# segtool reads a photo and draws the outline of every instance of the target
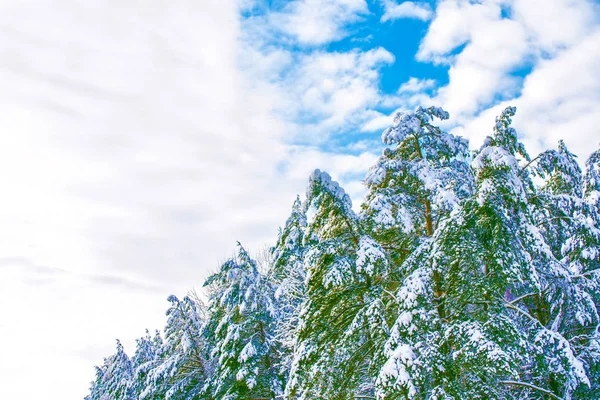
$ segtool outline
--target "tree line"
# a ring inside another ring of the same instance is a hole
[[[531,159],[510,123],[517,109],[508,106],[498,117],[480,150],[471,151],[467,140],[441,130],[434,122],[450,117],[441,107],[419,108],[414,112],[398,113],[393,124],[381,135],[386,148],[364,178],[368,195],[356,211],[348,195],[327,173],[316,170],[310,177],[305,199],[297,198],[274,246],[269,250],[266,267],[262,269],[239,243],[237,253],[203,283],[207,304],[192,296],[170,297],[165,330],[139,338],[134,354],[129,358],[119,341],[115,352],[98,367],[87,400],[298,399],[600,399],[600,150],[593,153],[582,168],[563,142]]]

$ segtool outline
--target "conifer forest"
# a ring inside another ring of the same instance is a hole
[[[554,148],[530,156],[511,124],[517,109],[508,107],[497,116],[481,149],[473,150],[466,139],[446,132],[437,126],[450,116],[441,107],[418,108],[413,112],[399,113],[382,135],[385,150],[363,179],[367,195],[357,208],[341,186],[324,171],[315,170],[308,179],[306,194],[291,204],[291,212],[269,251],[258,261],[238,242],[236,256],[223,263],[203,284],[201,292],[181,298],[169,296],[164,330],[147,333],[137,340],[137,347],[128,355],[118,340],[115,353],[106,357],[97,369],[86,400],[378,399],[460,400],[465,399],[600,399],[600,149],[581,161],[560,140]]]

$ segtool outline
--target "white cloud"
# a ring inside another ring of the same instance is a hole
[[[519,25],[511,21],[499,20],[488,24],[476,37],[456,58],[456,62],[449,69],[449,84],[439,89],[438,96],[439,101],[454,115],[473,115],[483,106],[493,103],[498,96],[507,97],[517,92],[520,84],[519,79],[508,74],[525,60],[528,48]]]
[[[411,77],[400,86],[395,94],[382,96],[378,104],[386,109],[394,108],[393,112],[389,114],[385,114],[381,112],[372,110],[365,112],[365,121],[361,126],[361,131],[366,132],[382,131],[393,123],[393,118],[396,112],[413,110],[419,106],[429,106],[437,103],[431,97],[437,92],[435,90],[437,83],[434,79],[422,79]]]
[[[384,100],[379,87],[380,69],[384,66],[394,62],[394,56],[386,50],[379,47],[367,51],[353,50],[342,52],[311,51],[306,53],[297,53],[267,46],[260,48],[252,47],[258,40],[250,40],[245,66],[254,76],[253,93],[265,93],[273,106],[273,111],[285,124],[286,139],[291,142],[301,142],[315,145],[325,143],[332,135],[358,127],[368,119],[374,107]],[[270,59],[289,60],[289,63],[273,64]]]
[[[299,97],[300,110],[304,113],[311,113],[315,120],[319,130],[336,130],[361,118],[361,114],[369,108],[377,105],[380,98],[378,69],[382,66],[393,62],[394,58],[389,52],[382,48],[377,48],[366,52],[358,51],[352,51],[344,53],[334,53],[318,52],[302,57],[299,65],[286,83],[288,87],[295,88]]]
[[[383,0],[384,13],[380,20],[383,22],[404,18],[412,18],[424,21],[431,19],[432,15],[432,11],[428,4],[424,3],[417,3],[409,1],[406,1],[399,3],[393,0]]]
[[[579,155],[583,163],[591,152],[600,148],[600,131],[598,127],[598,116],[600,116],[600,74],[598,73],[600,64],[600,26],[587,35],[583,40],[557,55],[554,59],[542,61],[530,75],[526,78],[521,95],[512,101],[518,108],[518,122],[517,126],[533,148],[538,143],[537,151],[547,147],[555,147],[558,140],[563,139],[572,151]]]
[[[544,52],[554,54],[561,49],[577,43],[590,32],[590,28],[598,22],[598,4],[587,0],[559,0],[547,1],[541,6],[538,0],[516,0],[511,4],[512,10],[512,18],[522,24],[529,33],[533,46]]]
[[[287,176],[291,179],[298,179],[305,180],[307,175],[311,173],[317,167],[328,172],[345,190],[349,194],[353,200],[356,209],[359,205],[364,193],[364,187],[361,182],[369,167],[374,164],[378,156],[375,154],[366,150],[357,155],[325,153],[316,147],[298,146],[292,146],[290,153],[290,158],[283,165]]]
[[[35,398],[53,399],[82,398],[93,375],[93,366],[113,350],[115,337],[122,338],[132,352],[133,339],[143,334],[143,328],[162,328],[165,299],[170,290],[180,294],[201,283],[206,274],[231,253],[237,239],[252,249],[271,242],[287,214],[296,193],[304,190],[309,170],[322,165],[308,165],[284,144],[285,125],[272,115],[277,92],[269,92],[237,70],[241,51],[237,46],[238,18],[233,1],[171,2],[167,10],[154,1],[141,11],[134,2],[86,4],[64,0],[51,5],[0,2],[0,22],[6,33],[1,36],[0,103],[4,134],[0,136],[0,186],[0,238],[2,242],[0,274],[3,321],[0,327],[0,366],[5,384],[0,385],[0,397],[17,400]],[[370,89],[355,78],[327,90],[326,78],[350,75],[337,61],[319,58],[324,72],[318,78],[337,109],[354,110],[353,97]],[[317,153],[312,160],[343,175],[354,159]],[[369,82],[368,68],[389,56],[379,51],[349,58]],[[290,162],[306,175],[285,175],[277,166]],[[280,52],[265,62],[281,65],[288,55]],[[32,265],[63,273],[51,275],[22,265]],[[40,384],[28,385],[34,375]],[[275,67],[264,64],[262,73]]]
[[[347,35],[347,25],[357,21],[369,11],[365,0],[295,0],[287,5],[282,11],[270,14],[270,22],[278,29],[293,37],[303,45],[320,45],[343,38]]]
[[[370,115],[369,121],[368,119],[361,127],[361,130],[365,132],[381,131],[386,128],[390,126],[393,122],[393,114],[388,115],[379,112],[375,112]]]
[[[474,146],[478,146],[486,135],[490,133],[494,118],[505,105],[512,104],[518,108],[515,124],[533,154],[564,138],[572,150],[584,157],[596,148],[600,135],[593,128],[593,116],[599,115],[600,103],[600,88],[597,71],[600,64],[600,54],[597,50],[599,18],[598,7],[587,1],[559,1],[546,3],[540,8],[537,2],[524,0],[498,1],[474,4],[464,1],[447,0],[439,4],[429,30],[420,47],[418,59],[449,64],[449,83],[440,89],[435,100],[450,111],[455,128],[454,132],[471,138]],[[530,66],[531,72],[523,78],[513,75],[513,70]]]
[[[303,48],[299,50],[294,42],[282,41],[273,29],[273,21],[281,21],[283,12],[300,19],[299,25],[304,26],[312,24],[311,16],[302,11],[309,2],[299,1],[291,3],[281,11],[266,10],[263,14],[245,20],[242,27],[245,53],[241,60],[242,68],[252,75],[253,93],[269,99],[273,112],[285,125],[285,138],[288,142],[315,145],[325,144],[333,136],[353,130],[360,131],[360,126],[369,120],[375,108],[387,100],[382,94],[379,85],[381,68],[395,62],[394,56],[383,47],[375,47],[369,50],[355,49],[337,52],[316,48]],[[323,12],[319,16],[337,22],[340,17],[330,11],[331,7],[344,7],[348,9],[361,10],[360,2],[349,1],[326,2],[321,8],[315,7],[311,12]],[[342,151],[345,144],[341,143],[337,150]]]
[[[449,76],[449,84],[439,90],[437,100],[454,115],[472,115],[482,107],[491,103],[500,95],[505,97],[517,91],[520,82],[508,73],[525,61],[529,51],[525,29],[518,22],[502,17],[502,6],[494,2],[474,3],[463,1],[446,1],[439,4],[436,15],[420,47],[417,57],[421,60],[450,63]],[[463,44],[467,44],[458,54],[452,55],[453,51]]]
[[[459,0],[446,0],[440,2],[435,11],[435,15],[421,44],[416,58],[421,61],[448,62],[449,60],[448,54],[458,47],[468,42],[472,36],[474,28],[478,25],[482,25],[491,20],[497,19],[500,14],[500,10],[495,1],[490,1],[482,4]]]
[[[402,84],[398,90],[398,93],[416,93],[428,90],[434,88],[437,82],[433,79],[421,79],[413,77],[410,77],[408,81]]]
[[[0,199],[0,302],[4,316],[0,326],[0,368],[5,384],[0,385],[0,398],[20,399],[41,398],[47,399],[82,398],[93,375],[93,366],[114,350],[114,338],[121,338],[129,352],[145,328],[162,328],[166,297],[171,291],[180,294],[201,285],[204,277],[232,252],[237,239],[253,250],[273,241],[279,225],[284,222],[296,193],[304,190],[310,170],[318,167],[329,170],[335,178],[348,185],[350,194],[361,197],[362,186],[355,180],[375,158],[363,148],[358,155],[340,155],[287,144],[300,130],[295,120],[303,107],[318,117],[313,132],[324,136],[323,126],[334,129],[377,101],[378,68],[394,59],[385,49],[334,54],[315,52],[298,58],[285,50],[272,48],[267,52],[239,46],[240,27],[234,1],[170,2],[168,8],[153,0],[143,10],[133,1],[115,1],[82,5],[74,0],[49,3],[0,2],[0,24],[6,33],[0,36],[1,67],[0,72],[0,110],[5,134],[0,135],[0,183],[4,191]],[[344,8],[362,9],[348,0]],[[40,385],[28,385],[34,375]],[[316,105],[306,102],[313,95]],[[324,137],[311,137],[312,143]]]

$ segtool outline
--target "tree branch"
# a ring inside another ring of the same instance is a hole
[[[520,176],[524,170],[530,166],[530,165],[540,157],[542,153],[540,153],[540,154],[530,161],[523,167],[521,169],[518,173],[517,176]]]
[[[499,383],[507,385],[524,387],[538,391],[547,395],[556,400],[563,400],[562,398],[556,395],[550,391],[539,387],[535,385],[523,382],[513,381],[499,381]]]
[[[535,323],[540,323],[541,325],[540,321],[532,316],[527,312],[515,306],[511,303],[507,302],[503,300],[503,301],[506,306],[507,307],[513,310],[518,312],[526,317]]]
[[[535,292],[531,292],[533,293],[530,293],[520,296],[509,302],[509,304],[513,305],[519,301],[525,298],[535,295],[539,294]]]

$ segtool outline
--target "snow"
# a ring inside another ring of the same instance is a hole
[[[307,190],[307,198],[313,197],[311,195],[315,189],[315,186],[319,185],[326,191],[333,196],[343,205],[346,210],[352,210],[352,201],[347,193],[340,186],[337,182],[332,180],[331,176],[328,173],[315,169],[309,178],[309,184]]]
[[[390,386],[399,390],[406,388],[410,397],[414,397],[417,393],[416,388],[412,383],[411,377],[408,369],[412,366],[415,355],[410,346],[404,344],[400,344],[392,351],[383,367],[382,367],[378,378],[377,385]],[[378,397],[383,399],[385,397],[383,393],[379,393]]]
[[[407,135],[416,135],[420,133],[424,126],[425,126],[436,117],[442,120],[445,120],[449,118],[449,113],[438,107],[430,107],[426,109],[419,106],[415,112],[401,113],[403,112],[397,113],[393,121],[393,125],[385,130],[382,135],[382,139],[383,143],[389,145],[399,143],[406,139]]]
[[[487,167],[498,168],[507,167],[514,171],[518,170],[518,160],[506,150],[504,148],[495,146],[490,146],[482,149],[471,164],[474,169],[481,170]]]
[[[359,241],[359,249],[357,253],[356,266],[358,272],[363,272],[368,275],[372,276],[375,270],[374,263],[386,263],[387,259],[385,254],[379,245],[372,239],[363,235]]]
[[[251,342],[250,342],[246,344],[242,350],[238,359],[241,362],[245,362],[249,359],[253,357],[257,354],[256,348],[255,348],[253,343]]]

